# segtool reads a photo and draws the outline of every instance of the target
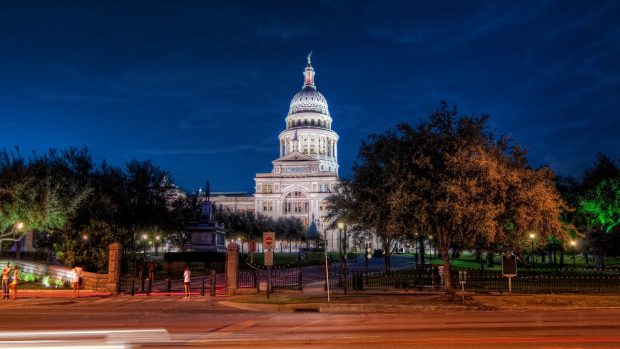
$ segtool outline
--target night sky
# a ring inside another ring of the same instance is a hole
[[[215,191],[252,191],[254,173],[271,171],[271,161],[278,157],[278,134],[283,128],[291,97],[301,88],[307,52],[312,50],[318,90],[326,96],[339,138],[340,175],[348,175],[361,141],[371,132],[381,132],[403,121],[417,124],[444,100],[466,113],[490,113],[493,132],[510,135],[528,149],[531,165],[548,164],[561,175],[580,175],[600,150],[617,159],[620,155],[620,1],[425,1],[421,2],[303,1],[40,1],[0,1],[0,147],[20,147],[23,154],[55,148],[88,145],[98,163],[103,159],[118,166],[133,158],[151,159],[170,172],[174,180],[185,190],[197,189],[209,178]]]

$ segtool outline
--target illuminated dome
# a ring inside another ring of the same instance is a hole
[[[314,112],[329,116],[328,103],[322,94],[318,92],[314,83],[314,78],[315,72],[311,64],[310,58],[311,54],[308,54],[308,63],[304,71],[304,84],[301,91],[296,94],[291,101],[288,115],[304,112]]]
[[[315,112],[326,115],[329,115],[328,105],[326,100],[322,94],[318,92],[314,86],[305,85],[300,92],[297,93],[293,98],[291,102],[288,115],[303,112]]]

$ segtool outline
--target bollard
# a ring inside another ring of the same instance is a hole
[[[216,273],[214,269],[212,269],[210,273],[210,296],[215,296],[216,294]]]
[[[202,280],[202,284],[201,291],[200,295],[203,296],[205,295],[205,278],[203,275]]]
[[[171,280],[168,278],[165,279],[166,289],[166,293],[170,293],[171,291]]]
[[[150,295],[152,288],[152,280],[148,279],[147,284],[147,295]]]
[[[135,294],[135,277],[133,278],[132,279],[131,294],[133,297]]]

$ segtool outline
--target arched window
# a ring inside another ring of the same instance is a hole
[[[304,125],[308,125],[308,121],[306,118],[304,121]]]
[[[311,121],[311,125],[314,126],[315,125],[315,121],[313,118]]]

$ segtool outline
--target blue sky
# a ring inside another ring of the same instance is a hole
[[[339,151],[342,176],[349,173],[360,143],[371,132],[381,132],[401,122],[418,123],[444,100],[466,113],[490,113],[493,132],[510,135],[529,150],[529,160],[533,166],[548,164],[561,175],[579,175],[600,150],[617,159],[620,155],[620,1],[424,1],[287,1],[0,1],[0,129],[4,132],[0,145],[8,148],[19,145],[23,152],[88,145],[96,160],[121,165],[132,158],[151,159],[169,171],[178,184],[191,191],[209,178],[215,191],[252,190],[254,173],[271,171],[271,161],[278,156],[277,136],[282,129],[291,97],[301,88],[306,55],[312,49],[317,86],[329,103],[334,130],[340,134]]]

